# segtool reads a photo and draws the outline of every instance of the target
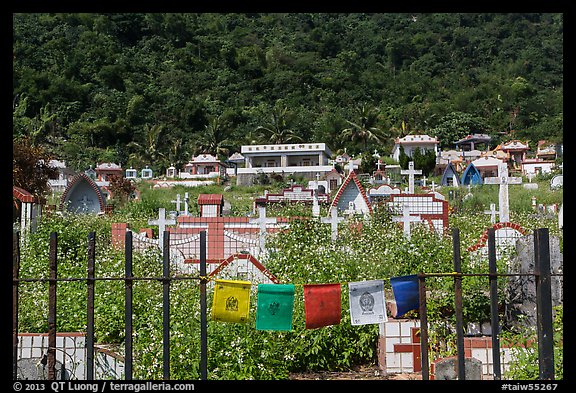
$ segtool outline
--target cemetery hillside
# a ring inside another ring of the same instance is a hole
[[[397,379],[538,380],[563,383],[563,15],[558,13],[116,13],[14,13],[13,18],[13,236],[12,379],[125,380],[193,380]]]

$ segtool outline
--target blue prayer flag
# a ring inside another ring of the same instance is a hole
[[[396,318],[400,317],[411,310],[415,310],[419,308],[419,294],[418,279],[417,275],[410,275],[404,276],[390,278],[391,284],[396,302],[397,309]]]

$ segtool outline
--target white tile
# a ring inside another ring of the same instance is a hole
[[[27,347],[31,347],[32,345],[32,336],[20,336],[22,340],[21,346],[24,348]]]
[[[411,330],[413,326],[414,328],[414,323],[410,321],[408,322],[403,322],[401,325],[401,335],[404,336],[411,336]]]
[[[31,358],[32,356],[32,348],[29,346],[25,347],[23,347],[22,350],[21,354],[21,358]]]
[[[32,336],[32,346],[36,348],[41,348],[44,346],[44,342],[43,337],[42,335],[34,335],[36,336]]]
[[[401,358],[402,368],[404,370],[407,368],[411,368],[412,370],[414,366],[413,361],[413,354],[411,353],[402,353],[400,354]]]
[[[400,335],[400,322],[396,321],[391,321],[393,322],[387,322],[386,325],[386,336],[389,337],[396,337]]]
[[[386,339],[386,351],[387,353],[391,353],[394,352],[394,344],[399,343],[401,339],[396,337],[390,337]]]
[[[390,372],[392,368],[399,370],[400,370],[401,367],[400,358],[398,354],[386,353],[386,367],[389,373]]]
[[[56,347],[59,348],[63,348],[64,346],[64,337],[60,336],[57,336],[56,339]]]
[[[31,357],[34,358],[41,358],[43,354],[41,347],[33,347],[31,351]]]

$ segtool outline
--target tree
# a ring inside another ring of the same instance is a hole
[[[270,143],[279,144],[294,142],[301,142],[302,138],[289,126],[293,120],[293,113],[289,111],[288,107],[284,105],[280,106],[278,101],[274,108],[272,108],[270,116],[270,122],[263,126],[258,126],[255,131],[257,132],[261,131],[268,135]]]
[[[352,141],[362,141],[364,151],[367,151],[368,147],[368,142],[370,141],[378,143],[382,143],[384,136],[381,129],[375,126],[377,125],[379,112],[376,108],[370,108],[363,104],[360,107],[356,108],[358,117],[358,121],[356,122],[346,120],[350,127],[344,128],[341,135],[343,139],[348,139]]]
[[[49,193],[50,189],[48,182],[49,179],[55,179],[58,174],[57,168],[49,166],[49,163],[52,158],[41,146],[34,145],[33,141],[26,137],[13,140],[13,185],[24,189],[36,196],[41,197]]]
[[[196,154],[207,153],[213,154],[219,158],[227,158],[230,150],[231,141],[226,138],[228,131],[228,127],[226,121],[223,120],[221,116],[209,116],[209,121],[205,128],[203,133],[198,136],[196,151]]]
[[[145,134],[143,143],[139,143],[134,141],[129,143],[128,146],[137,150],[130,155],[130,161],[136,161],[140,165],[146,164],[157,168],[160,159],[164,158],[164,154],[160,151],[160,144],[161,140],[160,135],[164,126],[158,124],[151,126],[147,123],[144,128]]]

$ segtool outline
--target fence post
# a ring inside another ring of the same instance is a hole
[[[419,290],[419,299],[420,303],[419,307],[420,325],[421,358],[421,364],[422,380],[429,380],[429,367],[428,344],[427,310],[426,305],[426,295],[425,278],[425,274],[419,272],[418,276]]]
[[[94,380],[94,321],[95,279],[95,232],[90,232],[88,235],[88,239],[87,282],[87,331],[86,335],[87,357],[87,374],[86,376],[87,380]]]
[[[460,237],[458,228],[453,228],[452,232],[453,246],[453,254],[454,272],[458,274],[454,275],[455,307],[457,342],[458,370],[458,380],[466,380],[465,371],[465,362],[464,339],[463,314],[462,285],[462,278],[458,273],[462,273],[461,272]]]
[[[489,273],[491,312],[491,323],[493,367],[493,375],[495,380],[501,380],[500,348],[499,339],[498,293],[497,280],[496,252],[495,235],[495,228],[488,228],[488,245]]]
[[[57,315],[56,310],[57,302],[56,298],[57,278],[57,232],[50,232],[49,264],[50,273],[49,274],[49,301],[48,324],[48,349],[47,356],[48,378],[50,380],[56,380],[56,319]]]
[[[17,380],[18,344],[18,313],[19,291],[19,275],[20,263],[19,232],[13,232],[13,307],[13,342],[13,380]]]
[[[535,262],[536,286],[537,318],[539,377],[541,379],[554,379],[554,343],[552,317],[552,306],[550,264],[549,235],[548,228],[540,228],[535,231],[534,236]]]
[[[132,301],[132,287],[133,283],[132,278],[133,277],[132,270],[132,255],[133,247],[132,231],[126,231],[124,244],[125,250],[125,365],[124,372],[125,380],[132,380],[133,368],[133,352],[132,348],[133,340]]]
[[[169,246],[170,236],[170,231],[164,231],[163,236],[163,376],[164,380],[170,380],[170,276],[170,250]]]
[[[200,341],[201,339],[200,348],[200,380],[207,380],[207,309],[206,286],[207,281],[206,272],[206,231],[201,231],[200,234]]]

